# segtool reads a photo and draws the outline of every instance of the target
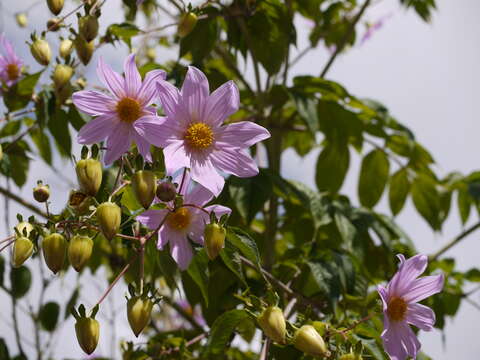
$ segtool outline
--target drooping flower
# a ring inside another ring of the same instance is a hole
[[[189,239],[200,245],[204,245],[204,226],[210,222],[209,213],[214,212],[218,219],[223,215],[232,212],[229,208],[219,205],[204,206],[213,198],[213,194],[201,185],[196,185],[191,188],[191,179],[189,173],[187,172],[179,193],[184,196],[183,201],[184,205],[190,205],[179,207],[173,212],[169,213],[167,209],[145,211],[140,215],[136,217],[138,221],[151,229],[157,229],[164,217],[168,216],[165,222],[159,230],[157,245],[158,249],[163,249],[169,242],[170,252],[172,257],[183,271],[187,268],[193,256],[193,250],[191,245]]]
[[[417,303],[428,297],[441,291],[444,283],[444,274],[417,278],[426,270],[428,259],[426,255],[417,255],[406,260],[403,255],[397,255],[400,260],[399,270],[393,277],[386,287],[379,286],[378,291],[383,303],[384,327],[382,337],[385,350],[392,360],[404,360],[409,356],[415,359],[421,345],[409,324],[413,325],[422,330],[431,331],[435,322],[435,315],[432,309]]]
[[[168,174],[172,174],[184,167],[191,168],[192,179],[209,189],[216,197],[221,191],[225,181],[218,171],[242,177],[248,177],[255,176],[258,172],[258,167],[249,154],[247,148],[258,142],[270,137],[269,132],[264,128],[252,122],[244,121],[223,126],[223,122],[239,109],[239,90],[233,81],[227,82],[210,94],[208,80],[202,72],[194,67],[189,67],[184,83],[180,91],[167,81],[161,80],[156,83],[160,100],[167,118],[162,122],[162,126],[154,131],[145,130],[143,134],[149,142],[164,148],[165,163]]]
[[[161,118],[157,116],[155,108],[150,106],[154,100],[156,93],[155,84],[157,80],[165,78],[165,72],[161,70],[154,70],[147,73],[143,82],[135,63],[135,55],[131,54],[125,59],[124,68],[125,76],[123,77],[114,71],[100,59],[98,63],[97,72],[99,78],[110,92],[111,96],[95,91],[79,91],[73,94],[73,102],[79,110],[95,118],[82,127],[77,136],[79,144],[93,144],[106,139],[106,153],[103,161],[108,165],[116,160],[129,149],[132,142],[136,143],[139,152],[147,161],[151,161],[150,144],[143,136],[143,132],[160,131]]]
[[[21,75],[21,70],[23,65],[23,61],[17,56],[10,41],[2,34],[0,34],[0,44],[1,48],[0,57],[0,81],[6,84],[7,87],[9,87],[16,83],[19,79]]]

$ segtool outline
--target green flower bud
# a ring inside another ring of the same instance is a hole
[[[50,10],[54,15],[58,15],[62,10],[64,5],[64,0],[47,0],[47,3],[48,7]]]
[[[32,227],[34,226],[27,222],[21,222],[15,227],[18,232],[21,235],[16,237],[21,237],[26,236],[24,237],[29,237],[34,228]]]
[[[1,143],[0,146],[0,162],[3,158],[3,151]]]
[[[63,268],[64,263],[66,255],[67,243],[63,235],[57,233],[53,233],[45,237],[42,242],[43,253],[45,261],[49,269],[55,274]]]
[[[66,83],[65,85],[59,88],[55,88],[56,104],[60,105],[64,104],[68,99],[70,99],[72,92],[72,87],[70,83]]]
[[[17,237],[14,243],[13,254],[13,267],[18,268],[32,255],[34,246],[31,240],[26,237]]]
[[[23,28],[27,26],[28,22],[28,19],[26,14],[24,13],[17,13],[15,17],[18,26]]]
[[[350,353],[349,354],[345,354],[340,357],[339,360],[361,360],[363,359],[361,355]]]
[[[149,299],[144,297],[136,296],[129,299],[127,303],[127,317],[132,330],[137,338],[139,335],[149,322],[151,317],[151,313],[153,306],[153,302]]]
[[[189,12],[181,15],[178,25],[177,32],[178,36],[182,38],[188,36],[194,28],[195,27],[198,20],[196,14]]]
[[[142,170],[137,172],[132,176],[131,183],[134,193],[137,199],[144,208],[148,209],[152,202],[155,197],[156,189],[156,178],[155,174],[151,171],[146,170]]]
[[[63,87],[66,83],[67,84],[73,75],[73,68],[67,65],[59,64],[55,66],[55,69],[52,78],[56,88],[58,89]]]
[[[159,199],[164,202],[169,202],[174,200],[176,195],[176,189],[173,183],[169,182],[161,182],[157,187],[156,194]]]
[[[226,229],[219,224],[215,223],[210,223],[205,226],[204,232],[205,248],[208,256],[210,260],[214,260],[218,255],[224,246],[226,234]]]
[[[99,160],[93,159],[83,159],[77,162],[76,167],[77,178],[80,186],[83,191],[87,194],[92,196],[96,195],[101,185],[102,181],[102,166]]]
[[[30,47],[30,50],[32,55],[39,64],[42,65],[46,66],[49,64],[51,57],[51,52],[49,44],[46,40],[38,38],[36,38],[33,42]]]
[[[91,202],[91,197],[82,192],[78,191],[72,190],[69,197],[68,205],[79,215],[83,215],[89,211],[89,209]]]
[[[104,236],[109,240],[115,237],[115,236],[119,230],[121,221],[121,211],[120,207],[116,204],[111,202],[104,202],[97,207],[96,216],[97,214],[97,220],[101,230]]]
[[[285,344],[286,328],[286,324],[284,316],[282,311],[279,307],[275,306],[271,306],[263,310],[263,311],[257,319],[259,325],[262,329],[266,336],[267,336],[272,340],[280,344]]]
[[[295,334],[293,341],[294,346],[299,350],[309,355],[314,356],[322,356],[329,357],[330,353],[327,348],[323,339],[313,326],[309,325],[305,325],[298,329]]]
[[[90,15],[86,15],[88,16],[80,17],[78,20],[79,32],[85,39],[88,42],[92,41],[98,34],[99,25],[97,17]]]
[[[45,202],[49,199],[50,195],[50,190],[48,185],[44,185],[40,181],[37,186],[33,189],[33,196],[36,201],[41,203]]]
[[[100,329],[98,321],[92,318],[83,317],[78,319],[75,325],[75,330],[78,342],[80,346],[85,353],[90,354],[95,350],[98,344],[99,338],[99,331]]]
[[[68,249],[68,257],[70,262],[76,271],[80,272],[89,260],[91,256],[93,247],[93,242],[91,238],[86,236],[75,235],[70,241]]]
[[[59,30],[60,29],[62,24],[58,18],[52,18],[48,20],[46,25],[48,30],[51,31],[55,32]]]
[[[92,56],[95,49],[95,46],[93,41],[87,42],[85,38],[79,34],[74,41],[74,45],[78,56],[81,61],[84,65],[88,64]]]
[[[65,58],[70,55],[73,49],[73,41],[72,41],[69,39],[65,39],[61,41],[59,49],[60,56],[63,58]]]

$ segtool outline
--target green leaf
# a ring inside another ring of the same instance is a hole
[[[1,138],[14,135],[20,130],[21,126],[21,120],[10,120],[1,128],[0,133],[0,138]]]
[[[75,308],[75,306],[80,294],[78,286],[72,293],[65,307],[64,318],[64,319],[68,318],[71,314],[71,309]]]
[[[10,357],[8,348],[6,343],[4,339],[2,338],[0,338],[0,359],[3,360],[8,360],[12,359]]]
[[[255,264],[260,265],[260,257],[258,249],[255,241],[246,233],[242,229],[231,227],[227,227],[227,234],[226,239],[234,246],[249,260]]]
[[[227,346],[231,339],[233,333],[236,327],[244,320],[249,318],[248,313],[244,310],[233,310],[226,312],[217,318],[213,324],[210,333],[207,344],[207,353],[213,355],[219,355],[223,354]]]
[[[360,202],[363,206],[370,208],[374,207],[380,199],[383,193],[388,180],[389,170],[389,161],[387,155],[382,151],[378,149],[375,149],[365,156],[362,162],[358,187],[358,194]]]
[[[29,165],[29,160],[26,156],[16,155],[10,154],[9,156],[10,164],[13,166],[10,166],[10,173],[15,183],[18,187],[22,187],[26,182],[28,173]]]
[[[432,11],[436,8],[435,0],[401,0],[401,3],[407,7],[413,7],[416,13],[426,22],[430,22],[431,18]]]
[[[391,211],[394,216],[398,214],[403,208],[410,190],[410,183],[408,177],[408,172],[407,168],[402,168],[395,172],[390,179],[389,188],[389,203]]]
[[[22,266],[18,268],[12,268],[10,273],[11,291],[12,295],[16,298],[20,298],[27,294],[30,288],[32,280],[32,276],[30,270],[26,266]]]
[[[72,145],[71,142],[71,138],[68,126],[68,115],[65,111],[61,109],[57,109],[48,121],[48,127],[57,145],[57,147],[61,155],[68,158],[71,154]]]
[[[343,183],[349,167],[350,155],[348,146],[336,146],[328,142],[320,154],[317,161],[315,178],[317,187],[321,191],[329,191],[336,194],[340,189]]]
[[[180,56],[183,56],[190,52],[192,55],[194,63],[201,63],[206,56],[213,50],[217,42],[219,34],[219,28],[217,19],[213,16],[198,20],[198,21],[193,31],[185,37],[181,39],[180,46]]]
[[[440,195],[433,180],[425,175],[419,175],[414,181],[411,188],[412,199],[416,209],[420,214],[429,224],[434,230],[440,230],[442,225],[441,216],[441,204]]]
[[[52,163],[52,155],[51,150],[50,141],[47,135],[40,129],[33,129],[30,131],[30,135],[38,150],[40,155],[45,161],[47,164],[51,165]]]
[[[356,228],[348,218],[337,210],[334,215],[335,222],[343,240],[345,242],[347,249],[351,250],[352,246],[356,233]]]
[[[220,256],[225,265],[235,274],[246,287],[249,287],[245,279],[243,272],[242,263],[238,253],[230,242],[226,241],[224,249],[223,248],[220,253]]]
[[[3,98],[5,104],[10,112],[22,109],[26,107],[31,100],[34,89],[43,71],[41,71],[36,73],[28,75],[23,78],[13,86],[8,89],[4,94]]]
[[[60,306],[55,302],[48,302],[41,307],[39,314],[39,319],[42,326],[46,331],[52,332],[56,327],[58,320],[60,310]]]
[[[473,204],[472,199],[469,194],[467,188],[462,188],[458,190],[457,200],[458,206],[458,208],[462,224],[464,224],[467,222],[470,215],[470,212],[472,204]]]
[[[480,270],[477,268],[473,268],[466,272],[464,276],[466,280],[473,282],[480,282]]]
[[[68,112],[68,117],[69,121],[72,125],[76,131],[79,131],[86,123],[85,119],[82,116],[78,111],[75,106],[71,105]]]
[[[107,34],[113,37],[118,40],[122,40],[124,42],[131,48],[131,38],[137,35],[140,31],[137,26],[131,23],[122,23],[120,24],[113,24],[109,26],[107,30]]]
[[[206,306],[208,307],[208,285],[209,279],[208,262],[208,258],[206,253],[204,249],[201,249],[193,258],[187,270],[187,272],[201,291]]]

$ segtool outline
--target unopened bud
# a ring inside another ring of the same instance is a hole
[[[263,310],[263,311],[257,319],[259,325],[262,329],[266,336],[267,336],[274,341],[280,344],[285,344],[286,328],[286,324],[284,316],[282,311],[279,307],[275,306],[271,306]]]
[[[47,41],[43,39],[37,38],[33,41],[33,42],[30,47],[30,50],[32,55],[39,64],[46,66],[49,64],[51,57],[51,52],[50,47]]]
[[[95,350],[98,344],[100,327],[98,321],[92,318],[83,317],[78,319],[75,325],[75,330],[78,342],[83,351],[89,355]]]
[[[348,353],[350,354],[345,354],[341,356],[340,356],[339,360],[361,360],[364,358],[360,355],[358,354]]]
[[[210,260],[214,260],[218,255],[224,246],[225,242],[226,232],[225,228],[219,224],[215,223],[210,223],[205,226],[204,232],[205,248],[208,256]]]
[[[80,35],[75,38],[74,43],[75,48],[78,56],[81,61],[84,65],[88,64],[93,54],[95,48],[94,41],[87,42],[85,38]]]
[[[97,219],[99,225],[103,235],[109,240],[115,237],[120,227],[121,219],[121,211],[120,207],[116,204],[112,202],[104,202],[98,206],[96,213]]]
[[[78,181],[81,188],[85,193],[92,196],[96,195],[101,185],[102,179],[102,166],[99,160],[93,159],[83,159],[78,161],[76,165],[76,172]]]
[[[78,20],[79,32],[85,39],[88,42],[92,41],[98,34],[99,25],[97,17],[90,15],[85,15],[87,16],[80,17]]]
[[[55,274],[63,268],[64,263],[66,255],[67,243],[63,235],[57,233],[53,233],[45,237],[42,242],[43,253],[45,261],[49,269]]]
[[[28,22],[28,19],[26,14],[24,13],[17,13],[15,17],[17,22],[18,26],[23,28],[27,26]]]
[[[173,183],[167,181],[160,183],[157,187],[156,194],[159,199],[164,202],[169,202],[174,200],[176,195],[176,189]]]
[[[61,27],[61,23],[60,19],[56,18],[52,18],[48,20],[46,25],[48,30],[51,31],[55,32],[59,30]]]
[[[147,170],[142,170],[137,172],[132,176],[131,183],[134,193],[137,199],[142,206],[146,209],[148,209],[155,197],[156,191],[156,178],[155,174],[151,171]]]
[[[327,348],[323,339],[313,326],[309,325],[305,325],[298,329],[295,334],[293,341],[294,346],[299,350],[309,355],[314,356],[324,356],[329,357],[330,353]]]
[[[189,12],[181,15],[178,25],[177,33],[179,37],[183,38],[190,34],[196,25],[198,19],[196,14]]]
[[[19,237],[14,241],[13,256],[13,267],[18,268],[32,255],[34,246],[31,240],[26,237]]]
[[[128,300],[127,305],[127,317],[132,330],[137,338],[139,335],[149,322],[151,317],[151,313],[153,306],[153,302],[149,299],[145,297],[135,296]]]
[[[78,191],[72,190],[69,197],[68,205],[79,215],[83,215],[89,211],[89,209],[91,202],[92,198],[88,195],[80,191]]]
[[[156,52],[155,48],[151,47],[149,47],[146,52],[146,56],[150,62],[154,62],[156,58]]]
[[[50,190],[48,185],[44,185],[40,181],[37,186],[33,189],[33,196],[35,200],[41,203],[45,202],[49,199],[50,195]]]
[[[70,83],[66,83],[65,85],[59,88],[54,88],[55,92],[56,102],[59,106],[63,104],[68,100],[69,100],[73,91]]]
[[[73,68],[67,65],[59,64],[57,64],[54,71],[52,78],[56,88],[59,89],[69,82],[73,74]]]
[[[47,0],[47,3],[48,7],[50,10],[54,15],[58,15],[62,10],[64,5],[64,0]]]
[[[70,55],[73,49],[73,41],[69,39],[65,39],[61,41],[59,49],[59,53],[62,58],[65,58]]]
[[[91,238],[87,236],[75,235],[70,241],[68,249],[68,257],[71,264],[76,271],[80,272],[89,260],[91,256],[93,247],[93,242]]]

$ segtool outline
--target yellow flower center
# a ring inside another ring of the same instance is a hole
[[[389,315],[390,320],[398,322],[404,320],[406,315],[407,309],[407,303],[402,298],[398,297],[392,297],[388,304],[387,311],[388,317]]]
[[[190,147],[195,149],[202,150],[207,148],[212,145],[214,138],[213,131],[210,126],[204,123],[197,122],[190,125],[186,131],[184,135],[184,139]]]
[[[17,65],[13,63],[9,64],[8,64],[6,68],[6,72],[9,79],[10,80],[16,80],[19,76],[19,69]]]
[[[187,228],[190,223],[190,215],[189,211],[186,207],[182,207],[177,210],[169,214],[167,220],[167,225],[172,228],[176,230],[183,230]]]
[[[139,102],[131,98],[125,97],[118,102],[116,107],[116,111],[119,117],[122,121],[132,123],[136,121],[141,115],[142,111]]]

